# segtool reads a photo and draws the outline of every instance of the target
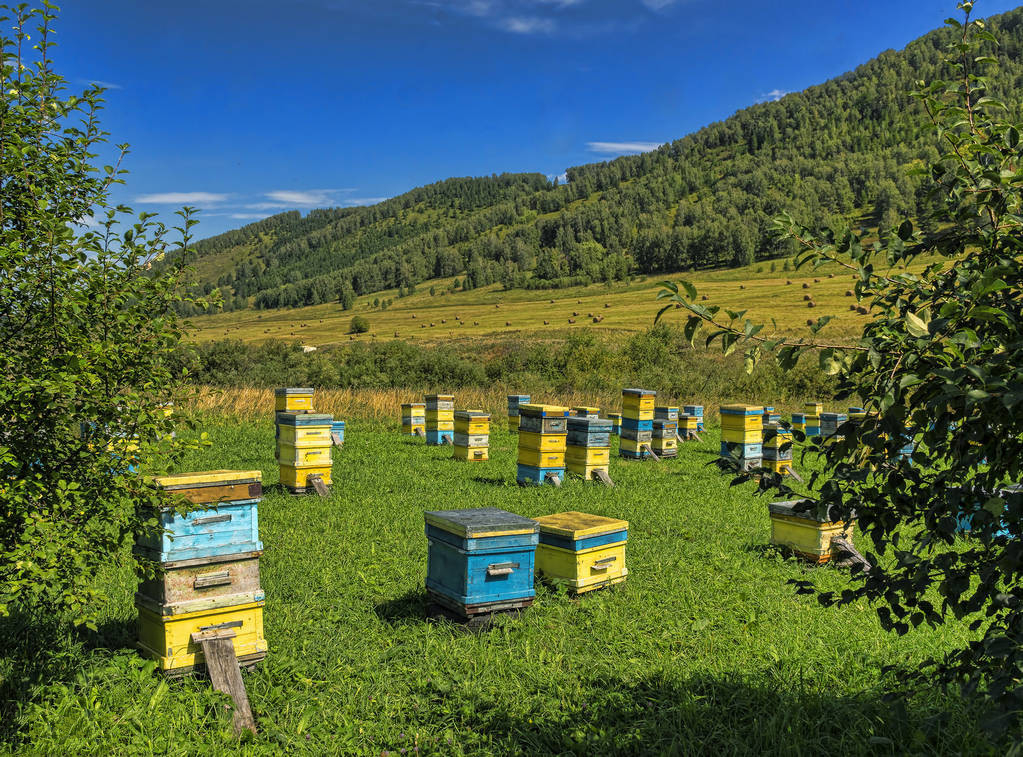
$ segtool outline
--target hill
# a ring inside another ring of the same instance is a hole
[[[627,280],[630,273],[648,274],[746,265],[783,256],[787,251],[769,236],[769,219],[786,209],[800,220],[821,225],[852,224],[884,228],[905,213],[925,220],[931,201],[910,169],[938,155],[923,112],[908,94],[919,80],[931,81],[948,75],[941,60],[949,31],[939,29],[899,50],[886,52],[844,76],[773,102],[756,105],[649,153],[568,169],[566,185],[537,174],[509,174],[479,178],[455,178],[422,187],[374,206],[284,213],[197,244],[198,285],[206,291],[221,287],[228,310],[309,306],[337,302],[351,308],[357,296],[393,289],[400,299],[432,279],[458,278],[459,288],[548,289]],[[993,53],[1000,63],[991,94],[1017,109],[1023,84],[1023,8],[989,20],[1001,44]]]

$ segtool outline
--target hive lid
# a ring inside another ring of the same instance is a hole
[[[847,415],[844,413],[822,412],[820,415],[821,420],[827,420],[832,421],[843,420],[847,419]]]
[[[549,405],[534,403],[528,403],[519,405],[520,414],[527,416],[540,417],[567,417],[569,412],[569,408],[561,406]]]
[[[651,396],[656,395],[656,391],[637,388],[625,388],[621,391],[623,395],[636,396]]]
[[[298,413],[278,412],[276,416],[277,423],[283,425],[295,426],[302,425],[314,426],[319,425],[327,426],[332,424],[333,420],[333,416],[328,414],[310,413]]]
[[[763,407],[750,405],[738,404],[729,404],[720,406],[719,413],[727,415],[763,415]]]
[[[655,413],[660,412],[679,412],[680,408],[677,406],[654,406]]]
[[[402,406],[404,408],[413,408],[420,407],[425,408],[425,403],[411,402],[413,403],[403,403]]]
[[[612,421],[608,419],[580,417],[569,417],[567,425],[570,430],[583,430],[592,433],[609,433],[613,425]]]
[[[314,393],[314,388],[278,388],[274,390],[275,396],[300,395],[310,395]]]
[[[454,395],[444,394],[429,394],[424,398],[428,401],[454,401]]]
[[[154,477],[149,481],[156,486],[167,490],[205,486],[261,482],[261,470],[214,470],[212,471],[190,472]]]
[[[456,410],[454,416],[456,419],[465,420],[477,419],[482,420],[488,420],[490,416],[487,412],[480,410]]]
[[[839,522],[843,520],[841,513],[832,506],[828,506],[827,511],[822,513],[818,511],[818,506],[806,500],[792,500],[788,501],[769,503],[769,513],[774,514],[793,517],[823,523]],[[855,518],[855,511],[850,516]]]
[[[511,394],[506,396],[509,401],[521,402],[523,401],[527,402],[531,399],[531,395],[521,395]]]
[[[476,538],[533,533],[538,530],[538,525],[535,521],[498,508],[480,508],[474,509],[427,511],[424,515],[427,524],[464,538]]]
[[[536,519],[541,532],[564,537],[574,540],[628,529],[628,521],[575,511],[570,511],[541,517]]]

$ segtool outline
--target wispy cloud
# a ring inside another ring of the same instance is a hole
[[[389,199],[388,197],[367,197],[365,198],[349,198],[344,201],[344,204],[348,206],[361,206],[374,205]]]
[[[291,205],[312,207],[328,205],[336,203],[335,195],[340,192],[352,190],[330,189],[311,189],[309,190],[276,190],[266,193],[266,197],[272,201]]]
[[[780,99],[791,92],[790,91],[777,88],[769,92],[761,94],[756,100],[757,103],[772,102]]]
[[[90,85],[96,85],[109,90],[119,90],[124,88],[121,85],[114,83],[96,79],[77,79],[78,83]]]
[[[622,142],[609,142],[596,141],[592,142],[587,142],[587,149],[592,152],[604,154],[634,154],[646,152],[653,150],[660,146],[663,143],[655,142],[636,141]]]
[[[139,203],[150,204],[178,204],[202,206],[216,205],[229,199],[230,195],[199,191],[191,192],[171,192],[144,194],[137,197],[135,201]]]
[[[497,26],[506,31],[518,34],[552,34],[557,28],[557,23],[553,19],[534,16],[528,17],[508,17],[502,18],[497,21]]]

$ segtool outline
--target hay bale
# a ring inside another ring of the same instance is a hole
[[[846,290],[845,292],[845,296],[848,297],[854,296],[854,294],[853,290]]]
[[[804,282],[802,285],[802,288],[805,289],[810,289],[809,284]]]
[[[816,307],[816,303],[811,300],[811,301],[808,302],[807,305],[808,308],[812,308]]]

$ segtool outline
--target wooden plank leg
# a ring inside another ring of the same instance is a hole
[[[645,444],[641,446],[641,451],[646,451],[655,462],[660,462],[660,458],[652,449],[651,445]]]
[[[334,446],[343,447],[343,442],[340,437],[338,433],[332,431],[331,436]]]
[[[694,436],[696,440],[702,442],[702,439],[697,432],[691,430],[690,434],[693,438]]]
[[[415,431],[415,435],[421,438],[425,438],[425,433],[424,429],[420,428],[416,428]]]
[[[452,437],[449,435],[442,435],[441,440],[442,438],[442,445],[452,445]]]
[[[233,635],[203,634],[195,634],[193,638],[201,643],[208,671],[214,688],[229,695],[234,703],[233,726],[235,735],[239,735],[243,730],[248,730],[255,734],[257,730],[234,649]]]
[[[601,470],[597,470],[593,472],[593,478],[599,481],[608,487],[614,487],[614,483],[610,477],[607,471]]]
[[[561,480],[556,474],[552,473],[547,473],[545,477],[546,481],[551,484],[557,488],[561,487]]]
[[[311,485],[318,495],[323,498],[329,497],[330,492],[320,475],[312,475],[307,477],[307,485]]]

